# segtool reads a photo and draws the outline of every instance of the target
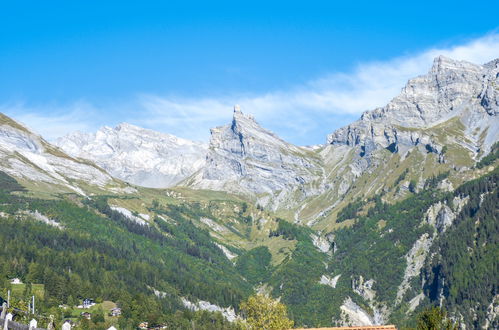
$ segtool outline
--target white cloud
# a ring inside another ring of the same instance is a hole
[[[323,143],[327,134],[358,117],[363,111],[382,106],[398,94],[408,79],[426,73],[431,66],[434,58],[440,55],[481,64],[499,57],[499,34],[495,33],[458,45],[445,48],[433,48],[412,56],[397,57],[386,61],[371,62],[358,65],[352,72],[330,74],[287,90],[279,90],[260,95],[230,95],[223,97],[187,98],[153,95],[143,95],[123,106],[128,109],[119,120],[178,135],[185,138],[206,140],[209,135],[209,128],[230,122],[231,109],[234,104],[239,103],[243,110],[254,115],[263,126],[271,129],[286,139],[298,144]],[[53,112],[60,115],[39,115],[26,109],[17,116],[9,112],[14,117],[23,121],[48,138],[62,135],[74,129],[84,130],[105,124],[110,125],[115,123],[95,120],[90,121],[89,116],[85,114],[89,107],[94,114],[101,113],[87,105],[82,106],[78,104],[65,113],[60,110]],[[121,107],[114,105],[115,110]]]
[[[59,106],[55,107],[50,106],[36,107],[31,107],[24,104],[6,105],[0,106],[0,112],[4,113],[26,126],[33,131],[50,141],[54,140],[59,137],[68,133],[76,131],[90,131],[94,130],[98,115],[98,111],[91,105],[82,101],[78,101],[68,106],[62,107]]]
[[[182,99],[154,96],[147,96],[142,99],[142,105],[149,117],[144,123],[152,125],[156,122],[172,129],[183,126],[187,132],[191,132],[197,137],[207,135],[208,128],[214,124],[227,121],[232,104],[239,103],[243,110],[252,114],[266,126],[291,139],[298,143],[305,138],[305,143],[312,142],[305,137],[312,135],[316,138],[317,129],[321,130],[322,140],[317,138],[315,143],[323,143],[325,135],[345,123],[345,119],[351,119],[359,116],[363,111],[373,109],[384,105],[397,95],[408,79],[428,72],[435,57],[442,55],[458,60],[464,60],[475,63],[482,64],[499,56],[499,34],[492,34],[470,41],[461,45],[445,48],[433,48],[412,56],[399,57],[386,61],[365,63],[358,66],[352,73],[334,73],[288,90],[276,91],[261,95],[233,95],[223,98]]]

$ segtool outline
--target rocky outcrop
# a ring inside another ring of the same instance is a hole
[[[326,253],[330,253],[332,250],[332,244],[328,238],[313,234],[311,234],[310,237],[312,240],[313,245],[321,252]]]
[[[482,91],[479,97],[481,105],[485,108],[489,115],[499,115],[499,92],[498,94],[499,86],[499,58],[484,65],[484,67],[488,69],[488,74],[484,78],[484,83]]]
[[[60,189],[85,195],[83,186],[92,185],[103,189],[113,186],[120,188],[113,181],[112,177],[103,170],[91,163],[72,158],[51,145],[38,135],[33,133],[27,128],[6,116],[0,114],[0,170],[18,179],[41,183],[50,184],[56,189]]]
[[[410,287],[410,280],[414,277],[419,275],[421,270],[423,266],[432,243],[433,239],[429,234],[425,233],[414,243],[410,251],[405,256],[407,265],[404,274],[403,281],[399,286],[397,292],[396,302],[397,304],[401,302],[404,295]],[[415,304],[415,300],[413,303]]]
[[[457,215],[461,210],[466,203],[470,197],[464,197],[462,198],[457,196],[453,199],[451,207],[445,203],[439,202],[433,205],[427,210],[426,215],[425,221],[436,229],[438,233],[443,233],[446,229],[452,225]]]
[[[221,307],[217,305],[211,303],[207,301],[200,300],[195,303],[190,301],[185,298],[182,298],[181,301],[184,306],[188,309],[194,311],[200,311],[198,310],[213,312],[218,312],[222,314],[224,318],[226,318],[230,323],[235,321],[240,318],[236,313],[233,307]]]
[[[357,278],[353,278],[352,281],[352,291],[358,294],[366,300],[371,301],[375,299],[376,294],[374,290],[372,288],[374,284],[374,280],[366,280],[365,282],[364,277],[360,276]]]
[[[341,313],[341,320],[340,322],[342,326],[366,326],[375,325],[374,321],[370,315],[358,305],[349,297],[348,297],[340,307]]]
[[[89,133],[75,132],[57,140],[56,144],[70,155],[91,160],[119,179],[141,186],[157,188],[163,188],[172,186],[189,176],[204,166],[207,148],[205,144],[179,138],[173,135],[161,133],[131,125],[123,123],[114,128],[103,127],[95,133]]]
[[[271,132],[261,127],[252,116],[243,114],[236,106],[231,124],[212,129],[209,149],[206,159],[206,164],[200,171],[181,184],[196,188],[228,191],[233,193],[249,195],[258,198],[258,203],[262,205],[273,205],[284,204],[291,193],[297,191],[303,195],[313,193],[310,184],[316,180],[321,171],[320,167],[307,149],[295,146],[284,141]]]
[[[489,329],[496,328],[496,330],[498,325],[499,327],[499,295],[495,295],[492,302],[490,304],[487,308],[487,314],[485,324],[483,325],[483,329]]]
[[[327,285],[333,288],[336,288],[337,283],[339,279],[341,276],[341,274],[340,274],[333,277],[331,277],[327,275],[322,275],[319,281],[319,284]]]
[[[497,88],[499,64],[498,59],[483,66],[461,61],[457,61],[441,56],[435,59],[432,69],[428,74],[410,80],[399,95],[384,107],[365,112],[359,120],[346,127],[340,129],[328,136],[328,143],[334,145],[346,145],[358,148],[360,157],[368,156],[377,150],[384,148],[394,153],[398,152],[402,153],[415,146],[420,146],[430,152],[441,154],[443,146],[430,135],[425,134],[424,130],[444,122],[457,116],[466,128],[467,137],[476,143],[471,150],[477,153],[479,149],[490,150],[491,142],[498,140],[498,130],[499,125],[498,112],[499,89]],[[478,139],[483,132],[486,139]],[[464,144],[466,141],[456,141]]]

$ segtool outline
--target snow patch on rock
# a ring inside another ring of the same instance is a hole
[[[112,181],[111,177],[101,169],[89,163],[82,162],[66,155],[62,152],[49,144],[39,136],[22,127],[22,125],[15,123],[9,118],[2,115],[0,120],[7,124],[0,124],[0,169],[8,174],[18,178],[21,178],[37,182],[43,182],[51,184],[61,184],[80,194],[85,195],[83,191],[78,187],[74,181],[80,181],[92,185],[98,186],[102,188]]]

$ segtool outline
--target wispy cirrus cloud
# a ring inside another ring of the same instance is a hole
[[[254,94],[250,93],[217,97],[185,97],[142,94],[121,105],[115,104],[104,109],[81,102],[70,105],[65,112],[60,109],[40,116],[35,109],[16,108],[17,116],[8,109],[2,110],[31,126],[49,139],[69,132],[75,129],[86,130],[93,130],[104,124],[111,125],[116,123],[116,112],[112,108],[128,109],[120,112],[118,121],[126,121],[149,128],[178,135],[185,138],[207,140],[210,127],[227,123],[231,119],[231,107],[238,102],[244,111],[252,114],[264,125],[295,144],[308,144],[323,143],[327,134],[357,118],[363,111],[382,106],[398,94],[408,79],[426,73],[430,68],[435,57],[442,55],[458,60],[463,60],[481,64],[499,57],[499,33],[493,33],[464,43],[443,48],[431,48],[414,55],[394,58],[384,61],[361,63],[353,71],[349,72],[327,74],[315,80],[299,84],[290,89],[273,91],[263,94]]]
[[[63,106],[59,105],[39,105],[35,106],[22,103],[0,105],[0,112],[4,113],[28,127],[30,129],[48,140],[53,140],[65,134],[76,131],[91,131],[96,129],[95,123],[99,121],[100,111],[92,105],[83,101],[76,101],[71,104]]]
[[[428,72],[435,58],[442,55],[458,60],[463,60],[478,64],[482,64],[499,57],[499,34],[495,33],[464,43],[446,48],[432,48],[415,55],[399,57],[384,61],[364,63],[359,65],[350,73],[333,73],[287,90],[274,91],[261,95],[232,95],[220,98],[182,98],[154,96],[150,95],[141,97],[142,106],[150,116],[143,124],[154,126],[154,123],[160,123],[172,129],[179,125],[199,138],[208,136],[208,128],[219,122],[226,123],[230,115],[229,110],[234,103],[240,104],[244,110],[252,114],[267,127],[298,144],[322,143],[326,134],[356,118],[364,111],[376,108],[384,105],[397,95],[409,79]]]

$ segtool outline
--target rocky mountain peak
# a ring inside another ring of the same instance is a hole
[[[435,74],[448,74],[449,71],[456,71],[460,72],[465,71],[481,71],[481,66],[476,64],[471,63],[466,61],[455,60],[451,58],[447,57],[442,54],[434,59],[432,67],[430,70],[430,73]]]
[[[105,126],[94,133],[87,133],[75,132],[57,140],[56,144],[71,155],[92,160],[107,170],[116,177],[131,183],[147,187],[162,188],[171,186],[186,178],[204,165],[207,145],[205,144],[184,139],[168,134],[158,132],[126,123],[122,123],[113,128]]]
[[[458,61],[440,55],[435,59],[432,67],[428,74],[411,79],[402,90],[400,94],[385,106],[374,110],[365,112],[358,121],[340,129],[328,136],[328,143],[353,146],[359,145],[372,149],[378,146],[385,148],[394,143],[412,145],[421,140],[421,134],[417,135],[398,129],[402,127],[412,129],[426,129],[434,126],[456,117],[460,119],[469,132],[475,131],[475,135],[487,131],[487,134],[496,134],[497,116],[499,107],[498,90],[496,86],[497,76],[496,69],[491,65],[485,66],[473,64],[465,61]],[[471,139],[477,140],[476,136]]]
[[[233,114],[233,118],[230,124],[211,129],[211,138],[205,166],[201,171],[188,180],[184,184],[192,187],[217,190],[224,190],[237,193],[242,193],[254,196],[258,194],[266,194],[271,195],[278,191],[286,193],[298,188],[303,183],[313,181],[312,169],[316,167],[311,160],[306,158],[306,150],[286,142],[270,131],[260,126],[253,116],[243,113],[239,106],[235,106]]]

